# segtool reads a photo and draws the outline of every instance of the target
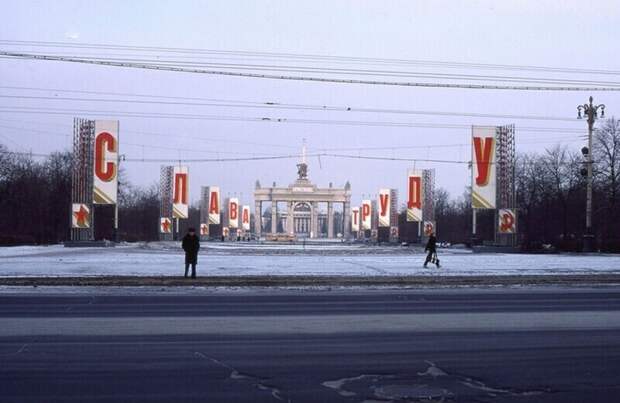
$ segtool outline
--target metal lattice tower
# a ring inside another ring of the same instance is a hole
[[[391,227],[398,226],[398,218],[399,214],[398,209],[398,189],[390,189],[390,210],[391,214],[390,219],[390,225]]]
[[[209,199],[210,187],[208,186],[202,186],[201,188],[200,211],[200,223],[209,223],[208,219]]]
[[[435,221],[434,207],[435,187],[435,169],[423,169],[422,172],[423,194],[423,204],[422,208],[423,218],[421,218],[425,221]]]
[[[515,174],[516,155],[515,148],[515,125],[497,126],[497,143],[496,150],[497,156],[496,161],[497,167],[496,171],[497,179],[497,183],[495,225],[495,243],[499,245],[508,246],[515,246],[517,242],[517,234],[499,234],[498,227],[498,215],[499,209],[516,209]]]
[[[162,166],[160,170],[160,217],[165,217],[170,218],[171,222],[175,222],[172,219],[172,204],[173,166]],[[173,240],[173,233],[168,234],[164,234],[159,231],[160,236],[160,240]]]
[[[514,208],[516,204],[515,185],[515,125],[498,126],[497,129],[497,171],[497,208]]]
[[[90,211],[90,224],[89,228],[72,228],[71,222],[69,223],[71,228],[70,237],[71,241],[79,241],[94,240],[94,220],[93,197],[93,153],[94,141],[95,121],[78,118],[74,118],[73,133],[72,185],[71,194],[72,203],[79,203],[86,204]]]

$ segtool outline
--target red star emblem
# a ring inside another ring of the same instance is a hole
[[[170,221],[168,219],[164,219],[162,223],[161,224],[162,228],[162,232],[167,233],[169,232],[170,228]]]
[[[77,222],[77,226],[81,227],[85,227],[89,226],[87,221],[89,217],[89,213],[87,209],[85,209],[83,205],[80,205],[80,207],[79,211],[72,213],[75,217]]]

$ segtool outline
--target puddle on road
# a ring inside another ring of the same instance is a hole
[[[423,372],[417,372],[414,376],[406,375],[382,374],[364,374],[352,377],[322,382],[323,386],[331,389],[342,396],[350,398],[359,397],[363,403],[412,402],[449,402],[465,398],[489,399],[489,403],[497,398],[506,397],[529,397],[549,393],[549,389],[531,390],[519,390],[492,386],[474,378],[456,374],[450,374],[430,361],[426,361],[428,368]]]

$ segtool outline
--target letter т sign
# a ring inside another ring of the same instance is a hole
[[[351,210],[351,231],[355,233],[360,231],[360,208],[358,207],[352,207]]]
[[[95,123],[95,128],[93,164],[93,204],[117,204],[118,177],[118,159],[119,155],[118,138],[118,133],[119,121],[97,120]]]

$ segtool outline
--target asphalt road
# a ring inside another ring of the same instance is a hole
[[[620,402],[620,289],[512,289],[357,290],[339,291],[276,290],[186,293],[180,288],[172,294],[153,292],[94,294],[0,293],[0,402],[121,402],[125,401],[224,402],[384,402],[393,401],[526,402]]]

